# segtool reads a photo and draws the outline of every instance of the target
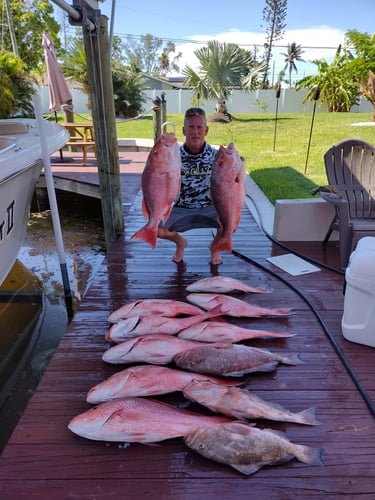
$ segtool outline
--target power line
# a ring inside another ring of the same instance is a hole
[[[182,39],[176,38],[169,38],[153,35],[152,36],[161,40],[164,42],[183,43],[188,43],[204,45],[207,44],[207,39],[206,41],[200,40],[194,40],[183,38]],[[302,49],[319,50],[337,50],[337,46],[334,47],[330,46],[304,46],[303,44]],[[138,35],[126,33],[115,33],[115,35],[121,38],[127,38],[142,39],[146,35]],[[264,48],[264,44],[254,43],[241,43],[233,42],[242,47],[257,47]],[[273,45],[273,48],[288,48],[289,44],[284,45]]]

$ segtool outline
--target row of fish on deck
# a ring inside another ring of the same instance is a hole
[[[108,320],[111,325],[105,334],[105,339],[111,344],[102,355],[102,361],[116,365],[131,364],[90,389],[85,400],[95,406],[72,418],[68,425],[72,432],[82,437],[99,441],[130,443],[154,443],[173,438],[182,438],[187,446],[207,458],[231,466],[245,475],[253,474],[265,465],[277,465],[295,458],[308,465],[323,465],[321,449],[293,443],[284,435],[271,429],[257,428],[252,420],[263,419],[309,425],[319,425],[314,406],[296,414],[275,403],[268,402],[240,386],[245,384],[244,376],[275,370],[279,364],[296,365],[302,362],[296,353],[286,354],[239,343],[244,340],[263,338],[293,338],[293,333],[244,328],[230,322],[230,318],[259,318],[265,316],[286,317],[291,309],[268,309],[251,304],[247,298],[250,293],[268,293],[264,288],[251,287],[239,280],[224,276],[215,276],[194,281],[187,288],[186,302],[166,299],[145,299],[125,304],[109,315]],[[179,390],[187,400],[199,404],[215,414],[206,414],[175,406],[151,397],[172,393]],[[235,297],[238,293],[245,294],[245,299]]]

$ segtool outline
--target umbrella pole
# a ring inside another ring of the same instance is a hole
[[[51,167],[46,138],[43,130],[44,128],[44,123],[41,110],[41,100],[40,95],[33,94],[33,104],[37,121],[40,139],[44,172],[52,218],[55,238],[59,259],[67,309],[70,318],[72,314],[72,301],[70,283],[67,268],[63,241],[56,197]]]
[[[60,160],[63,161],[63,153],[62,149],[59,150],[60,156]],[[57,112],[55,111],[54,110],[55,122],[58,123],[58,121]]]

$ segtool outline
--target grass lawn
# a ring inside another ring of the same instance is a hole
[[[246,161],[248,172],[273,204],[278,199],[290,199],[311,197],[310,192],[313,187],[327,184],[323,159],[324,152],[332,145],[345,138],[360,138],[375,144],[375,126],[352,127],[351,123],[369,122],[370,113],[322,113],[316,112],[314,119],[306,172],[305,171],[312,118],[312,114],[279,114],[276,126],[276,139],[274,152],[275,122],[275,114],[236,114],[232,123],[209,123],[208,141],[212,144],[226,145],[233,141],[240,154]],[[141,119],[117,123],[118,138],[153,138],[153,123],[151,115]],[[183,141],[182,129],[183,115],[169,114],[167,120],[175,124],[178,140]]]

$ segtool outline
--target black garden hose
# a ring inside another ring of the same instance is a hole
[[[235,250],[231,250],[233,255],[249,263],[254,265],[278,279],[290,288],[306,302],[316,317],[323,329],[330,342],[353,382],[357,388],[367,405],[374,418],[375,418],[375,405],[362,384],[347,358],[335,340],[333,334],[315,306],[306,295],[301,292],[298,288],[285,278],[282,277],[277,273],[269,269],[265,266],[251,258]],[[261,216],[256,205],[253,200],[251,200],[255,207],[259,216],[260,226],[265,235],[274,243],[294,254],[298,255],[302,258],[327,269],[343,275],[343,271],[323,265],[321,263],[298,254],[268,234],[266,230],[264,229]]]

